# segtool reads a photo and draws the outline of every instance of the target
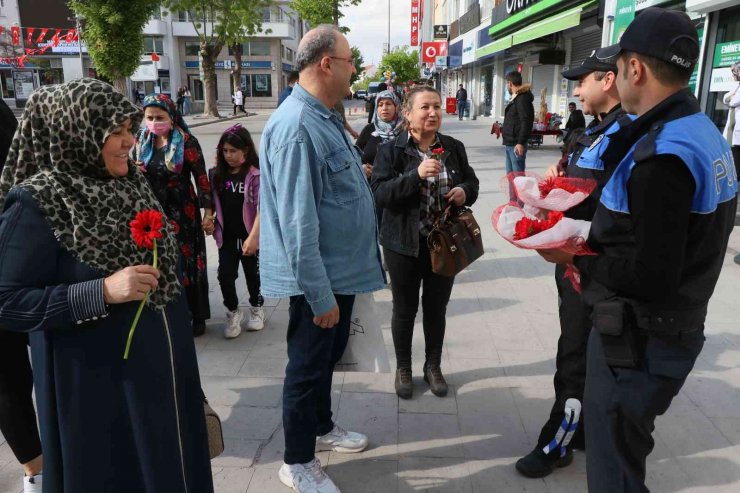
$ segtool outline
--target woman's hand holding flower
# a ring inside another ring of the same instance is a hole
[[[135,301],[143,300],[147,293],[156,289],[160,275],[159,271],[150,265],[138,265],[125,268],[104,279],[104,300],[106,304],[117,304]]]

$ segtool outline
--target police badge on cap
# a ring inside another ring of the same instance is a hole
[[[620,52],[627,51],[649,56],[683,68],[689,71],[694,69],[699,57],[700,47],[697,31],[693,23],[686,13],[657,7],[650,7],[638,14],[625,31],[619,43],[605,48],[604,55],[617,56]]]

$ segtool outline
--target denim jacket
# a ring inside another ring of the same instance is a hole
[[[261,215],[260,246],[260,271],[263,295],[267,297],[305,296],[316,316],[325,313],[335,305],[334,294],[355,294],[375,291],[383,287],[384,281],[377,241],[377,229],[373,196],[362,169],[360,156],[346,135],[339,115],[325,106],[296,83],[292,93],[270,118],[263,132],[260,151],[261,161],[260,211]]]

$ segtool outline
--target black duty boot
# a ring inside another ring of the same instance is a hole
[[[193,337],[199,337],[205,334],[206,328],[206,324],[204,319],[193,319],[192,323]]]
[[[412,371],[410,367],[397,368],[395,379],[395,389],[398,396],[403,399],[411,399],[413,392]]]
[[[440,366],[431,364],[433,365],[425,365],[424,370],[424,379],[430,386],[431,391],[435,396],[442,397],[446,396],[448,391],[448,386],[442,374]]]
[[[560,468],[565,467],[571,464],[573,460],[573,454],[570,448],[567,449],[566,454],[562,457],[556,454],[546,455],[539,447],[524,457],[518,460],[515,466],[518,471],[523,475],[530,478],[542,478],[552,473],[555,468]]]

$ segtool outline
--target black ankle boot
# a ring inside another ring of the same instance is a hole
[[[206,328],[206,324],[204,319],[193,319],[192,323],[193,337],[199,337],[205,334]]]
[[[410,367],[397,368],[395,379],[395,389],[398,396],[403,399],[408,399],[412,397],[413,393],[412,371]]]
[[[539,447],[517,461],[515,466],[518,471],[523,475],[530,478],[541,478],[551,474],[556,467],[559,468],[565,467],[571,464],[573,460],[573,455],[572,450],[568,448],[565,455],[561,457],[557,454],[552,454],[546,455]]]
[[[439,365],[429,364],[431,365],[425,365],[424,370],[424,379],[430,386],[431,391],[435,396],[442,397],[446,396],[448,391],[448,386],[444,378]]]

